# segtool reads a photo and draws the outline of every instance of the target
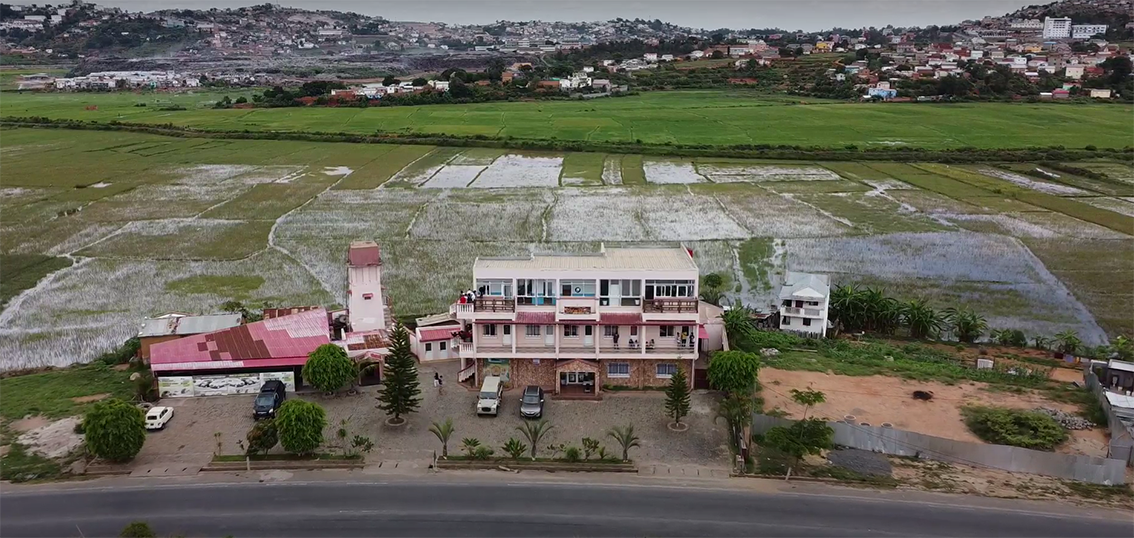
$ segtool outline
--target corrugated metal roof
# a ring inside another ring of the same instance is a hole
[[[326,310],[321,308],[284,317],[270,319],[217,331],[155,344],[151,347],[151,364],[164,365],[175,363],[214,363],[213,368],[223,368],[222,364],[244,360],[244,366],[256,366],[257,362],[272,359],[284,360],[288,364],[300,365],[305,362],[308,354],[320,345],[330,343]],[[155,368],[169,371],[169,367]]]
[[[800,272],[786,271],[784,281],[785,283],[781,289],[779,295],[780,299],[789,299],[795,296],[819,298],[827,297],[830,291],[829,284],[829,277],[826,275],[820,275]]]
[[[379,246],[374,241],[353,241],[350,245],[348,252],[348,263],[352,266],[372,266],[381,265],[381,259]]]
[[[611,248],[595,254],[569,255],[533,255],[528,258],[478,258],[474,265],[474,271],[478,269],[515,269],[536,271],[545,270],[626,270],[647,271],[652,270],[667,271],[682,270],[697,271],[697,267],[690,255],[684,248]]]
[[[240,325],[243,317],[239,314],[220,314],[216,315],[194,316],[173,316],[145,319],[138,335],[140,337],[149,337],[179,335],[190,335],[211,332],[233,327]]]
[[[420,341],[425,342],[450,340],[454,334],[460,331],[460,326],[452,326],[447,327],[428,329],[420,329],[421,334]]]

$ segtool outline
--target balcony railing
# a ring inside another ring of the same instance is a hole
[[[482,297],[475,299],[473,304],[475,312],[515,312],[515,300],[510,298]]]
[[[810,308],[786,307],[786,306],[781,308],[781,312],[783,315],[816,318],[820,318],[822,315],[822,309]]]
[[[698,313],[698,299],[664,298],[654,298],[656,299],[646,300],[643,304],[643,313]]]
[[[474,363],[462,370],[458,374],[458,382],[463,382],[471,378],[475,375],[477,368],[476,361]]]

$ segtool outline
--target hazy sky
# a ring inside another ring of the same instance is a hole
[[[582,21],[628,18],[658,19],[679,25],[712,29],[721,27],[738,28],[779,27],[788,30],[801,29],[811,31],[834,27],[855,28],[865,26],[950,24],[987,15],[999,16],[1025,5],[1044,2],[1040,0],[609,0],[275,0],[279,4],[303,8],[349,11],[382,16],[388,19],[473,24],[490,23],[500,19]],[[234,7],[264,3],[269,0],[93,0],[98,4],[120,7],[134,11],[180,8],[200,9]]]

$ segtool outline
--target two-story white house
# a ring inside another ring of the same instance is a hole
[[[639,388],[664,385],[681,368],[691,383],[699,350],[711,341],[704,327],[708,315],[716,316],[720,309],[699,303],[699,271],[690,250],[683,248],[603,248],[596,254],[537,255],[521,258],[477,258],[473,268],[474,300],[452,304],[451,313],[463,324],[465,337],[457,339],[458,353],[463,366],[458,380],[478,382],[488,375],[500,375],[509,388],[539,385],[551,392],[597,397],[605,384]]]
[[[784,282],[779,294],[781,305],[779,310],[781,330],[825,337],[828,324],[829,298],[830,294],[829,277],[825,275],[786,271]]]

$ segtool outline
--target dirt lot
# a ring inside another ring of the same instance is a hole
[[[793,388],[811,388],[825,393],[827,402],[815,407],[814,415],[840,421],[846,415],[854,415],[857,421],[877,426],[888,421],[895,428],[956,440],[980,443],[980,439],[970,432],[961,419],[960,408],[968,403],[1026,409],[1042,406],[1078,413],[1078,406],[1051,401],[1034,393],[1020,394],[986,391],[987,384],[974,382],[952,386],[934,382],[915,382],[887,376],[854,377],[802,371],[789,371],[764,368],[759,372],[767,410],[779,408],[794,418],[800,416],[802,409],[790,399],[789,391]],[[1108,439],[1104,426],[1091,430],[1070,432],[1072,438],[1059,448],[1059,452],[1106,457]],[[914,400],[911,395],[913,390],[931,391],[934,395],[931,401]]]
[[[410,416],[407,424],[396,427],[386,426],[386,415],[375,408],[377,387],[364,387],[361,395],[328,398],[317,395],[300,396],[317,402],[327,410],[329,426],[324,436],[330,441],[341,419],[349,418],[351,434],[367,435],[376,443],[376,450],[367,457],[368,461],[429,459],[435,450],[440,452],[440,444],[428,429],[432,421],[452,418],[456,429],[450,444],[450,452],[459,453],[462,438],[474,437],[503,455],[500,446],[510,437],[523,438],[516,428],[524,421],[518,416],[519,390],[505,392],[503,409],[498,417],[478,417],[475,413],[476,393],[450,383],[456,378],[457,365],[450,363],[420,366],[423,400],[420,410]],[[688,431],[677,433],[667,430],[664,414],[664,395],[659,392],[639,393],[606,393],[602,401],[573,401],[546,399],[545,417],[554,427],[540,445],[542,453],[547,445],[563,443],[580,447],[583,436],[598,439],[611,454],[616,452],[616,444],[604,433],[612,426],[633,423],[642,447],[631,450],[631,457],[640,463],[728,467],[728,454],[723,423],[713,423],[716,405],[711,394],[693,394],[691,415],[684,420],[690,426]],[[151,433],[135,464],[143,466],[170,463],[204,465],[210,460],[216,446],[215,432],[221,433],[224,454],[240,453],[237,443],[253,425],[251,415],[252,395],[193,398],[173,398],[162,400],[160,404],[175,407],[175,415],[165,430]],[[447,381],[442,395],[432,385],[433,371],[439,371]]]

